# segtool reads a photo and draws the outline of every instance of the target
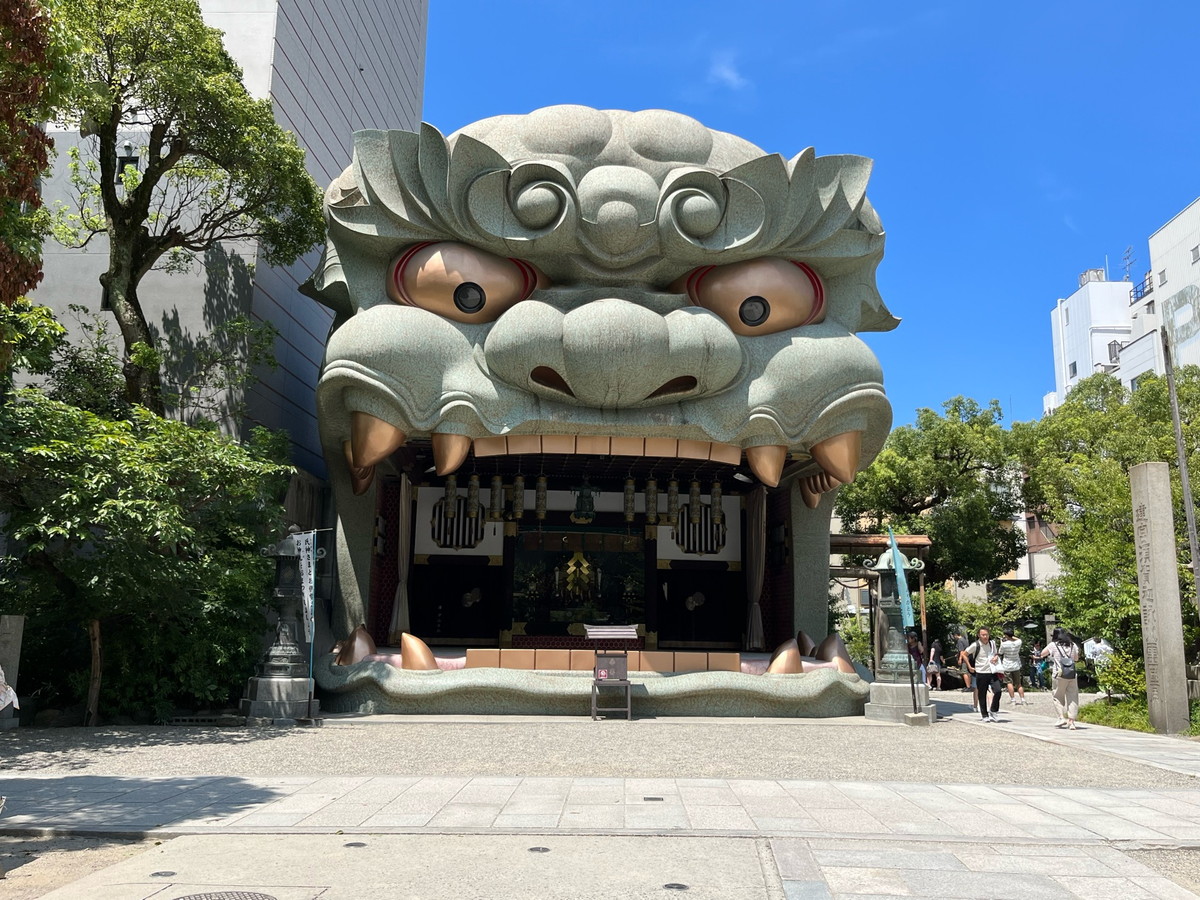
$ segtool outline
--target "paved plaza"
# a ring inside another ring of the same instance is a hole
[[[841,720],[640,720],[632,722],[500,717],[334,719],[320,729],[210,730],[200,729],[20,730],[0,735],[0,793],[8,797],[0,826],[6,833],[153,838],[116,863],[42,895],[57,898],[180,898],[239,891],[280,899],[357,897],[606,898],[619,897],[814,898],[922,897],[951,898],[1195,897],[1190,863],[1200,840],[1200,744],[1085,725],[1073,733],[1052,727],[1046,696],[1002,713],[1002,724],[981,724],[961,695],[938,695],[943,719],[929,729]],[[21,885],[19,867],[0,886]]]

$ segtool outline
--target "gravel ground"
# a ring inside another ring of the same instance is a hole
[[[123,860],[161,842],[104,838],[66,837],[20,837],[0,836],[0,896],[7,900],[35,900],[49,892]]]
[[[378,717],[371,719],[332,719],[322,728],[227,728],[166,727],[18,729],[0,733],[0,774],[183,775],[472,775],[767,778],[1049,785],[1062,786],[1195,787],[1195,778],[1112,757],[996,731],[985,733],[976,725],[948,720],[926,730],[864,723],[860,720],[654,720],[524,719],[517,722],[500,717],[439,721]]]

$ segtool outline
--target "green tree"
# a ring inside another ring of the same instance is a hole
[[[127,420],[112,420],[25,388],[0,406],[0,506],[11,545],[0,566],[0,595],[39,628],[90,635],[91,660],[56,659],[57,676],[87,684],[88,723],[97,722],[102,682],[109,685],[105,708],[117,713],[150,707],[162,719],[178,703],[220,703],[248,675],[260,643],[272,570],[256,549],[279,532],[283,509],[278,501],[289,469],[277,462],[284,451],[279,437],[260,431],[245,445],[206,428],[166,419],[136,405]]]
[[[46,172],[53,143],[41,127],[67,89],[71,46],[70,33],[53,17],[50,0],[8,0],[0,5],[0,127],[0,307],[10,307],[41,280],[41,244],[49,225],[39,192],[39,180]],[[14,349],[15,323],[0,320],[0,373],[6,369]]]
[[[1012,527],[1012,519],[1021,509],[1018,471],[1007,431],[1001,425],[1002,413],[996,400],[983,409],[974,400],[958,397],[945,402],[942,415],[925,408],[918,410],[915,425],[895,428],[873,464],[839,492],[835,508],[847,532],[882,533],[890,525],[897,533],[928,534],[932,542],[926,577],[933,585],[952,578],[960,583],[991,580],[1013,569],[1026,551],[1022,533]]]
[[[252,99],[242,83],[240,70],[223,47],[220,32],[204,25],[196,0],[61,0],[63,14],[83,40],[77,87],[59,114],[78,125],[91,144],[73,155],[71,170],[78,201],[74,211],[61,210],[55,235],[68,246],[82,246],[101,233],[108,238],[108,269],[100,276],[124,343],[127,398],[163,414],[161,355],[156,351],[138,291],[142,278],[154,268],[180,268],[195,254],[223,242],[255,239],[267,264],[289,264],[323,239],[321,193],[304,168],[304,155],[292,136],[275,124],[270,101]],[[119,163],[126,140],[132,143],[139,163]]]
[[[1129,472],[1130,467],[1146,461],[1165,461],[1171,466],[1176,509],[1175,520],[1181,557],[1180,580],[1186,622],[1196,621],[1190,612],[1195,586],[1186,565],[1187,542],[1166,380],[1145,375],[1132,393],[1111,375],[1097,374],[1081,381],[1058,408],[1037,422],[1014,425],[1013,434],[1027,473],[1025,492],[1029,506],[1058,526],[1056,552],[1063,574],[1051,583],[1060,620],[1080,637],[1103,636],[1119,651],[1141,658],[1142,650]],[[1196,448],[1200,439],[1200,369],[1186,367],[1177,375],[1186,446]],[[1188,464],[1195,472],[1200,456],[1191,451]]]

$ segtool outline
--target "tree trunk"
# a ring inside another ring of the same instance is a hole
[[[133,260],[136,236],[111,228],[109,269],[101,278],[124,343],[124,375],[126,382],[126,400],[144,406],[159,415],[165,415],[160,369],[157,365],[138,365],[132,359],[134,345],[141,343],[153,348],[154,340],[137,295],[137,288],[140,277]]]
[[[88,626],[91,649],[91,666],[85,720],[85,725],[95,727],[98,723],[98,706],[102,672],[102,654],[100,624],[99,619],[91,619]]]

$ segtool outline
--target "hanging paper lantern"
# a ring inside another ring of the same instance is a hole
[[[468,486],[466,514],[468,518],[477,518],[479,510],[479,492],[480,482],[477,474],[472,474],[469,478]]]
[[[657,523],[658,519],[658,487],[655,479],[649,479],[646,484],[644,493],[645,497],[646,517],[647,524],[653,525]]]
[[[672,479],[668,483],[666,520],[668,525],[675,526],[678,521],[678,510],[679,506],[678,491],[678,480]]]
[[[713,524],[720,525],[723,521],[722,490],[719,481],[714,480],[711,486],[710,495],[711,520]]]
[[[628,477],[625,482],[624,493],[624,518],[627,523],[632,523],[635,519],[635,500],[636,496],[634,479]]]
[[[701,492],[700,484],[698,480],[692,480],[689,493],[689,520],[692,525],[699,524],[701,520],[702,507]]]
[[[512,493],[512,516],[513,520],[518,520],[523,516],[524,508],[524,502],[525,480],[521,474],[514,477]]]
[[[535,512],[538,520],[543,520],[546,518],[547,506],[547,477],[543,475],[537,478],[535,494]]]
[[[491,478],[490,501],[488,518],[493,521],[498,521],[502,519],[504,503],[503,500],[503,484],[501,476],[496,475]]]
[[[452,474],[446,477],[445,484],[445,492],[443,510],[443,517],[447,519],[455,518],[456,512],[456,506],[458,498],[456,476]]]

